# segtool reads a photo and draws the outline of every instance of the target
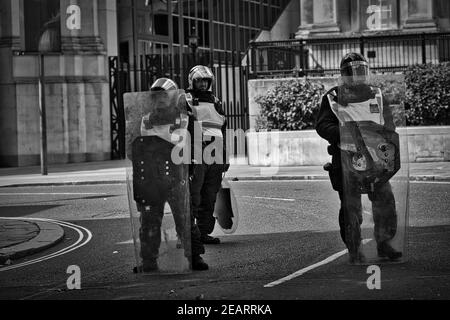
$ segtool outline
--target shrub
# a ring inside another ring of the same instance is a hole
[[[406,72],[406,82],[407,86],[406,99],[406,117],[410,125],[450,125],[450,63],[442,63],[437,65],[418,65],[410,67]]]
[[[404,126],[407,124],[406,121],[405,107],[404,103],[406,98],[406,88],[407,88],[404,75],[382,74],[384,75],[376,75],[371,78],[370,84],[381,89],[383,93],[383,96],[386,102],[391,108],[394,119],[396,126]]]
[[[313,129],[316,115],[319,110],[321,98],[325,91],[324,86],[322,85],[296,79],[283,82],[277,85],[272,89],[268,91],[266,95],[257,97],[255,100],[261,107],[261,116],[259,119],[259,129],[272,129],[283,131],[300,130]],[[261,124],[267,126],[267,128],[263,128]]]

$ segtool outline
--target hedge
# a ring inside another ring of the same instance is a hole
[[[265,129],[274,129],[282,131],[287,131],[313,129],[315,124],[315,119],[319,109],[321,98],[325,91],[324,86],[306,81],[294,79],[295,80],[284,81],[268,91],[266,95],[257,97],[255,100],[261,107],[261,114],[257,121],[257,131]]]
[[[410,66],[403,76],[389,74],[377,75],[372,78],[371,84],[381,88],[385,98],[392,109],[395,121],[398,126],[408,125],[413,126],[450,125],[450,63],[443,63],[434,65],[430,64]],[[256,130],[269,129],[277,129],[283,131],[313,129],[316,115],[320,106],[321,97],[325,92],[323,85],[303,80],[293,79],[279,84],[268,91],[266,95],[257,97],[255,101],[261,106],[261,113],[256,122]]]
[[[450,125],[450,63],[440,63],[442,64],[432,65],[430,64],[413,66],[408,69],[405,74],[405,78],[407,87],[405,104],[407,123],[415,126],[438,125]]]

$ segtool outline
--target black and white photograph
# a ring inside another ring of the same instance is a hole
[[[0,300],[117,301],[151,301],[150,307],[171,319],[278,319],[285,310],[295,311],[295,301],[410,301],[450,300],[450,0],[0,0]]]

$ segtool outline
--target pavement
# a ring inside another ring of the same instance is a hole
[[[117,184],[126,184],[129,162],[125,160],[111,161],[54,165],[49,166],[47,177],[40,174],[41,167],[0,168],[0,193],[2,188],[78,185]],[[59,226],[50,222],[46,222],[21,218],[11,220],[1,217],[0,211],[0,266],[9,264],[12,260],[19,259],[46,249],[56,244],[64,238],[64,230]],[[328,180],[328,175],[321,166],[283,167],[255,167],[247,165],[240,161],[231,166],[226,178],[235,181],[270,180]],[[450,181],[450,162],[428,162],[424,163],[410,163],[410,180],[415,181]]]

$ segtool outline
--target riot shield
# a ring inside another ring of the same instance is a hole
[[[408,145],[404,115],[405,82],[403,75],[370,75],[365,82],[355,84],[343,78],[335,94],[328,97],[332,110],[339,120],[340,136],[341,189],[340,194],[341,202],[340,219],[341,235],[348,249],[351,263],[360,264],[372,264],[404,262],[407,258],[407,234],[409,207],[409,166]]]
[[[238,226],[239,216],[238,208],[236,199],[232,189],[228,181],[225,178],[222,183],[222,187],[217,196],[214,213],[217,223],[222,231],[226,234],[232,234],[236,232]]]
[[[127,156],[130,161],[127,170],[127,184],[131,221],[131,227],[137,266],[134,271],[155,274],[172,274],[185,273],[191,271],[191,224],[188,163],[179,160],[180,152],[173,152],[176,148],[186,142],[188,121],[184,92],[176,90],[163,91],[130,93],[124,95],[126,122],[126,140]]]

